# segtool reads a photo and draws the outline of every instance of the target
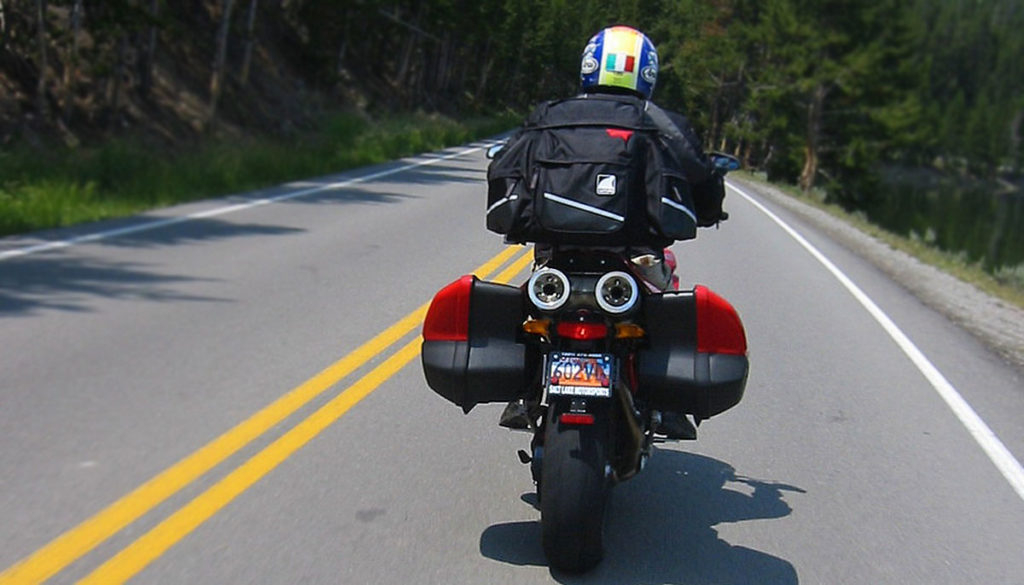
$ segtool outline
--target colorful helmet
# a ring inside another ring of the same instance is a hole
[[[583,91],[605,88],[618,88],[632,91],[647,99],[651,97],[656,81],[659,64],[656,48],[647,36],[635,29],[627,26],[614,26],[601,31],[591,38],[583,53],[581,63],[581,84]]]

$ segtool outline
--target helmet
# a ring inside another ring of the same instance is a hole
[[[584,91],[617,88],[627,90],[649,99],[655,86],[659,64],[656,48],[647,36],[635,29],[627,26],[614,26],[601,31],[591,38],[584,50],[581,61],[581,86]]]

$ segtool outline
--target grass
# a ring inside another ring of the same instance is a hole
[[[432,115],[408,115],[377,122],[356,114],[337,114],[326,118],[320,131],[289,139],[250,139],[240,142],[211,142],[186,152],[172,154],[154,151],[132,141],[114,141],[97,148],[61,149],[43,153],[26,148],[0,152],[0,236],[131,215],[156,207],[250,190],[289,181],[332,173],[459,144],[495,134],[517,125],[520,119],[511,115],[460,121]],[[823,202],[823,197],[806,195],[795,187],[774,185],[793,197],[834,215],[895,248],[942,269],[1009,303],[1024,308],[1024,266],[1004,267],[992,275],[962,255],[947,253],[930,246],[925,239],[899,236],[867,221],[865,217]],[[765,184],[763,177],[741,172],[742,176]]]
[[[0,236],[131,215],[151,208],[260,188],[297,179],[322,175],[460,144],[503,131],[518,124],[519,119],[505,116],[458,121],[435,115],[408,115],[377,122],[360,115],[347,113],[329,116],[318,131],[286,140],[268,138],[209,142],[187,151],[172,153],[155,151],[131,140],[116,140],[95,148],[59,149],[43,152],[29,147],[0,152]]]
[[[774,187],[800,201],[822,210],[838,218],[896,249],[904,252],[923,262],[936,267],[964,281],[972,284],[985,292],[1017,307],[1024,308],[1024,265],[1013,268],[1002,268],[994,274],[986,271],[981,264],[968,261],[966,255],[946,252],[931,245],[922,237],[905,237],[887,230],[869,221],[863,213],[850,213],[837,205],[825,203],[823,193],[813,191],[808,195],[795,186],[770,183],[762,176],[746,172],[739,172],[740,177]]]

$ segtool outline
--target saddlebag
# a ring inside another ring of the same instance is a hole
[[[526,387],[526,346],[516,340],[525,317],[522,291],[516,287],[479,280],[470,274],[450,284],[435,295],[427,314],[423,328],[422,365],[428,386],[438,394],[462,408],[467,414],[477,403],[507,402],[522,396]]]
[[[644,306],[645,326],[650,344],[640,352],[638,361],[640,394],[652,408],[663,411],[689,413],[701,419],[706,419],[723,412],[739,403],[743,395],[749,367],[745,334],[737,313],[729,303],[705,287],[698,286],[692,291],[671,292],[647,297]]]

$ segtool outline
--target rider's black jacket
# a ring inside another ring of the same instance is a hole
[[[703,152],[700,140],[686,117],[679,113],[668,110],[663,110],[668,117],[692,148],[688,153],[681,153],[681,157],[691,159],[691,164],[687,165],[688,176],[691,186],[693,199],[698,217],[705,218],[703,223],[698,224],[704,227],[709,227],[728,217],[720,210],[724,199],[724,182],[722,174],[716,171],[708,156]]]

